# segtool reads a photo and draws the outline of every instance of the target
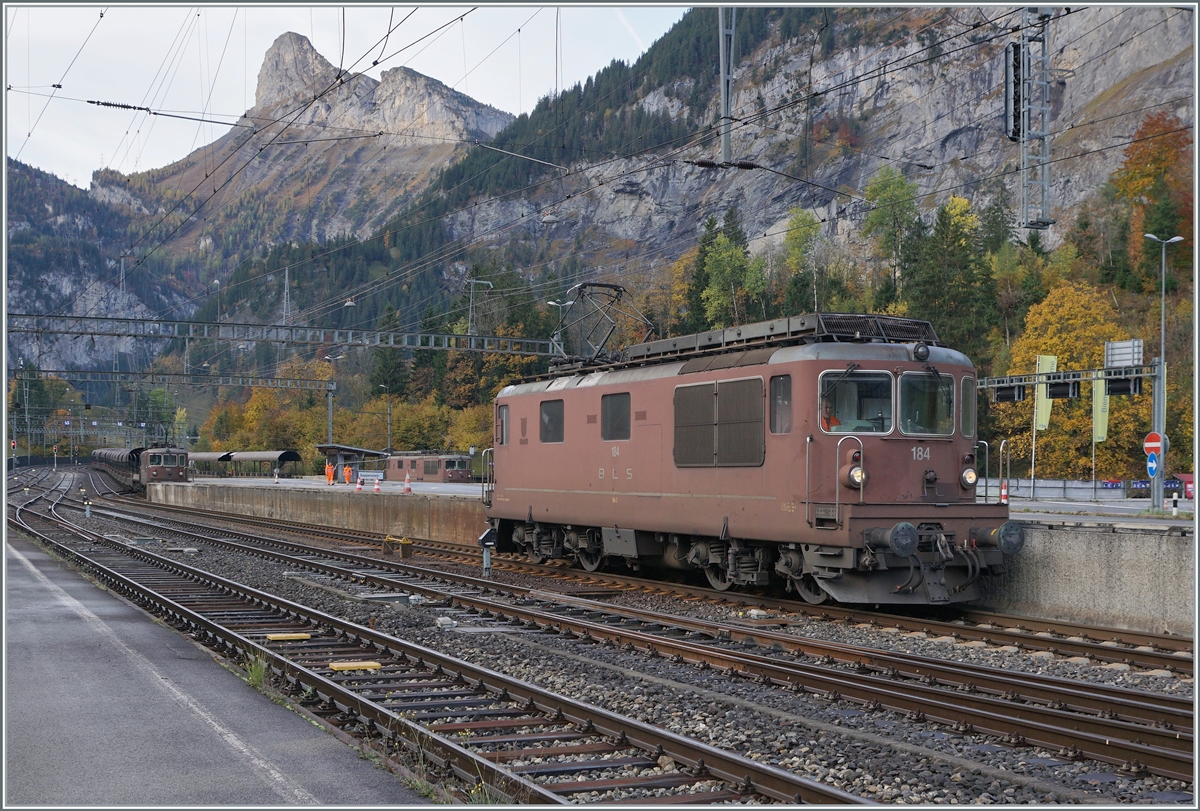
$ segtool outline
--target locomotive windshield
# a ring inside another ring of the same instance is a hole
[[[940,374],[936,376],[928,372],[905,373],[900,380],[900,429],[906,434],[951,435],[953,431],[954,381],[952,376]]]
[[[822,397],[820,422],[822,429],[828,432],[887,433],[891,431],[893,416],[892,391],[892,377],[886,372],[830,372],[822,375],[821,384]]]

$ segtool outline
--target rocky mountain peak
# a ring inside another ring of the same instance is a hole
[[[339,117],[339,125],[398,134],[418,133],[428,137],[446,139],[490,139],[513,120],[513,116],[469,97],[407,67],[386,69],[379,82],[363,74],[346,74],[342,85],[325,94],[319,102],[301,114],[299,124],[323,124],[331,113]],[[254,112],[268,116],[286,106],[309,100],[331,88],[338,79],[338,69],[318,53],[307,38],[293,31],[279,36],[266,54],[258,75]]]
[[[312,96],[329,86],[337,76],[337,69],[315,50],[308,38],[293,32],[286,32],[277,38],[267,52],[257,78],[255,98],[255,107],[259,109],[269,108],[281,103],[293,101],[305,95]]]

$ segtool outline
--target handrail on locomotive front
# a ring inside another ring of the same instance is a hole
[[[1006,437],[1000,444],[998,454],[998,479],[1001,483],[1001,490],[1002,494],[1007,491],[1011,495],[1011,490],[1007,487],[1011,474],[1011,447],[1009,447],[1009,441]],[[1005,468],[1006,453],[1007,449],[1007,473]]]
[[[988,480],[990,467],[990,444],[983,440],[977,440],[975,446],[977,451],[981,444],[985,450],[985,458],[983,479],[984,483],[984,504],[990,503],[990,493]]]
[[[842,525],[840,513],[840,492],[842,484],[840,477],[840,448],[842,443],[850,438],[859,443],[859,465],[863,473],[863,479],[858,488],[859,492],[859,504],[864,503],[864,493],[867,480],[865,460],[865,449],[861,438],[855,435],[848,435],[839,439],[835,451],[835,516],[839,529]]]
[[[481,459],[482,470],[481,477],[481,499],[483,504],[487,507],[492,507],[492,495],[494,491],[495,484],[494,473],[494,448],[487,448],[482,452]]]

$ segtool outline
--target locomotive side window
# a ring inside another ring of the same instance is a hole
[[[774,376],[770,380],[770,430],[772,434],[785,434],[790,432],[792,416],[791,389],[791,380],[790,375]]]
[[[509,433],[509,407],[505,405],[498,406],[498,416],[496,422],[496,436],[495,441],[497,445],[504,445],[508,443]]]
[[[759,466],[763,464],[765,451],[764,400],[763,380],[758,378],[722,382],[717,383],[717,466]]]
[[[715,436],[715,387],[712,382],[698,385],[676,387],[674,401],[674,460],[677,467],[714,466],[716,461]]]
[[[976,385],[974,377],[963,377],[961,383],[961,432],[964,437],[974,437],[977,410],[976,399]]]
[[[540,441],[544,443],[560,443],[564,441],[564,401],[560,400],[544,401],[540,403]]]
[[[820,382],[821,397],[816,406],[818,410],[818,420],[822,430],[829,433],[888,433],[892,430],[893,412],[893,387],[891,374],[881,372],[845,372],[831,371],[822,374]]]
[[[620,393],[601,396],[601,436],[603,441],[624,440],[630,439],[630,393]]]
[[[912,372],[903,374],[900,381],[900,426],[904,434],[952,435],[954,426],[954,381],[951,375],[934,375],[929,372]]]

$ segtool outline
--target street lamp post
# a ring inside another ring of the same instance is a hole
[[[1167,245],[1182,241],[1184,237],[1176,236],[1163,240],[1152,234],[1146,233],[1144,237],[1160,244],[1161,248],[1160,343],[1160,350],[1153,402],[1153,430],[1163,438],[1163,445],[1159,462],[1159,472],[1152,478],[1151,487],[1152,509],[1159,510],[1164,509],[1164,483],[1166,471],[1165,459],[1168,448],[1165,428],[1166,412],[1166,368],[1165,345],[1165,282],[1166,268],[1165,253]]]
[[[390,454],[392,448],[392,416],[390,398],[390,388],[384,384],[379,384],[379,387],[385,389],[385,397],[387,404],[387,422],[388,428],[387,449]]]
[[[333,389],[327,390],[327,443],[333,445]],[[325,355],[324,359],[329,362],[332,367],[333,362],[345,358],[344,354],[340,354],[336,356]]]

